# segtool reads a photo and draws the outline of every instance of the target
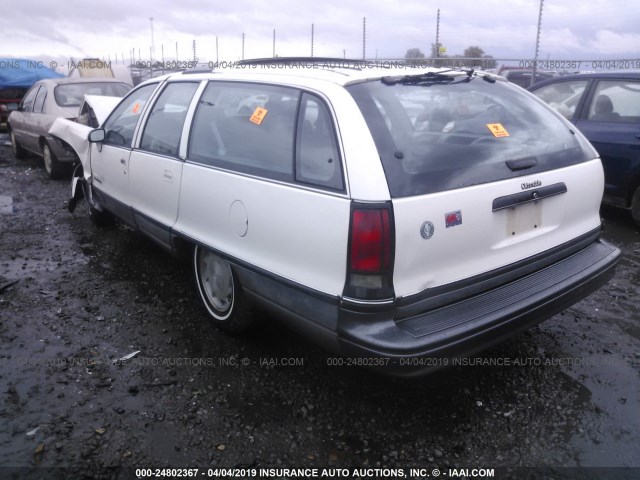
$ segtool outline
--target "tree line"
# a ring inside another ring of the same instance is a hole
[[[465,49],[462,55],[454,55],[450,56],[442,51],[442,45],[433,43],[431,47],[430,57],[428,58],[434,66],[476,67],[480,67],[484,69],[496,68],[496,61],[491,55],[487,55],[481,47],[477,46],[470,46]],[[410,60],[415,60],[426,59],[425,55],[420,48],[409,48],[405,55],[405,59]],[[464,59],[474,59],[472,60],[462,60]]]

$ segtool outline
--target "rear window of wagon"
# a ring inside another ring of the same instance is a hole
[[[55,87],[54,92],[55,99],[57,104],[62,107],[78,107],[82,104],[85,94],[92,95],[124,97],[131,88],[127,84],[116,82],[87,82],[83,83],[75,83],[59,85]]]
[[[458,78],[451,82],[399,83],[390,84],[377,80],[352,85],[347,88],[357,103],[370,129],[380,155],[392,197],[402,197],[446,191],[564,167],[593,159],[591,148],[548,108],[520,89],[505,82],[488,82],[476,77],[462,80]],[[511,170],[505,162],[521,160],[534,166],[521,170]]]

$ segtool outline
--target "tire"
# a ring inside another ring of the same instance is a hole
[[[51,179],[58,179],[62,178],[67,171],[67,166],[64,164],[58,161],[55,155],[51,149],[46,141],[42,145],[42,153],[44,164],[45,169],[47,173]]]
[[[640,186],[636,188],[636,189],[633,195],[631,203],[631,211],[632,217],[637,226],[640,228]]]
[[[250,304],[246,301],[239,283],[229,262],[205,248],[196,245],[194,249],[193,260],[194,273],[200,297],[202,302],[214,324],[225,331],[236,334],[246,332],[254,326],[255,322]]]
[[[109,211],[103,210],[99,210],[91,205],[92,197],[92,193],[87,191],[87,188],[92,188],[83,183],[84,196],[88,209],[89,217],[92,223],[98,227],[107,227],[113,225],[115,222],[115,217]]]
[[[10,138],[13,152],[15,157],[20,160],[26,158],[27,154],[26,150],[22,147],[19,144],[12,130],[10,133]]]
[[[107,227],[112,225],[115,223],[115,219],[111,213],[106,211],[100,211],[89,205],[89,217],[93,224],[99,227]]]

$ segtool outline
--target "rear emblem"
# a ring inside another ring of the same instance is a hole
[[[445,216],[446,228],[447,228],[462,224],[462,217],[460,209],[459,211],[451,212],[445,214]]]
[[[435,228],[432,222],[428,221],[426,221],[421,225],[420,229],[420,233],[422,237],[422,238],[426,240],[431,238],[433,236]]]

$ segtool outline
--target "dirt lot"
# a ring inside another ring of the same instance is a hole
[[[70,182],[48,180],[37,157],[16,161],[7,145],[0,148],[0,477],[129,478],[133,471],[112,470],[108,467],[388,468],[420,467],[424,469],[526,467],[640,467],[640,234],[626,212],[605,209],[605,238],[622,249],[624,255],[614,280],[590,297],[539,326],[477,357],[428,377],[412,382],[383,378],[356,367],[331,367],[331,356],[267,318],[259,331],[249,337],[233,337],[214,329],[197,303],[194,282],[186,262],[175,259],[135,232],[119,225],[102,230],[92,225],[82,204],[72,216],[65,208]],[[640,468],[625,472],[640,476]],[[117,360],[139,351],[129,360]],[[69,470],[42,469],[66,466]]]

